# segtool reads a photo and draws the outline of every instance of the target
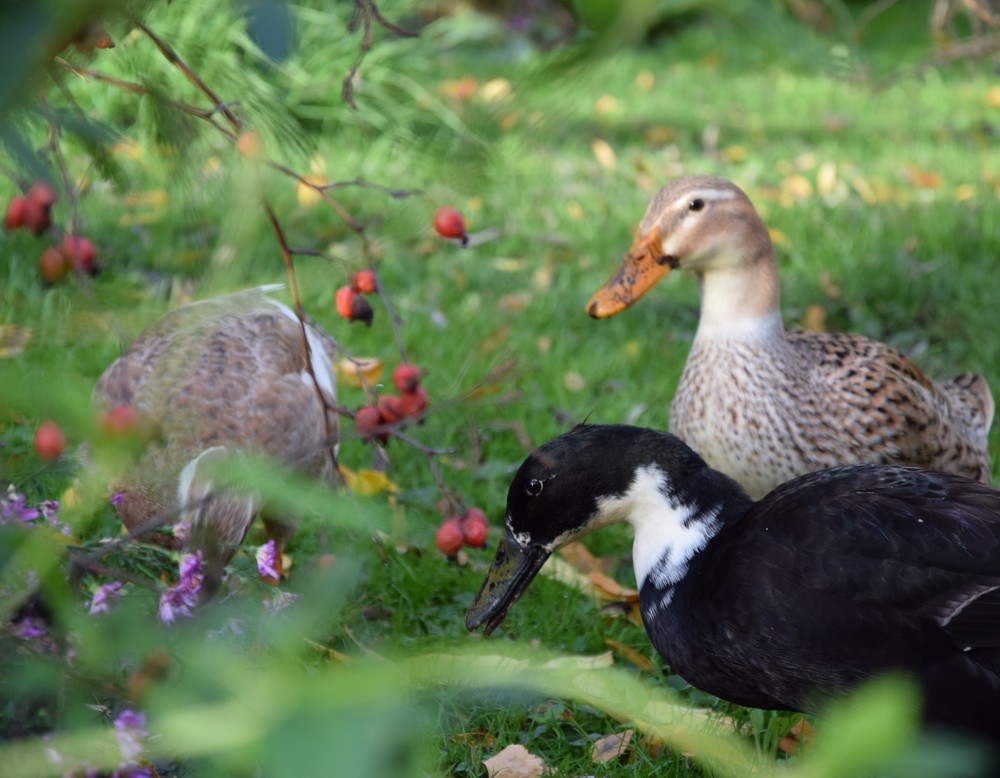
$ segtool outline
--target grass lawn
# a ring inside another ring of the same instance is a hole
[[[906,3],[870,24],[861,48],[813,36],[774,14],[757,30],[742,16],[684,19],[640,44],[582,53],[539,51],[484,17],[464,13],[438,20],[411,41],[378,35],[356,83],[357,112],[342,104],[339,85],[358,48],[334,11],[300,7],[298,46],[279,69],[249,55],[231,13],[206,4],[154,6],[146,18],[225,100],[237,100],[271,160],[329,181],[366,181],[416,192],[400,199],[373,188],[347,187],[332,194],[365,227],[370,257],[402,322],[400,334],[410,359],[423,367],[431,404],[425,424],[408,431],[425,446],[449,450],[432,461],[453,499],[485,509],[497,537],[509,478],[531,448],[584,419],[666,427],[669,404],[697,324],[695,281],[673,275],[632,309],[607,321],[590,320],[583,305],[614,270],[655,190],[676,175],[711,172],[744,187],[774,232],[787,325],[854,331],[892,343],[939,378],[974,369],[1000,388],[995,269],[1000,250],[1000,87],[988,62],[920,69],[928,3]],[[60,747],[107,765],[108,721],[125,705],[144,708],[160,739],[146,751],[160,775],[483,774],[481,760],[512,743],[522,744],[562,775],[746,775],[748,759],[763,773],[844,775],[890,761],[882,775],[960,775],[964,759],[937,746],[907,743],[890,694],[873,696],[858,732],[831,724],[828,745],[806,758],[776,756],[777,743],[797,717],[722,704],[665,672],[639,624],[559,581],[541,576],[490,641],[465,632],[463,618],[493,551],[469,549],[459,565],[433,548],[444,497],[424,452],[395,440],[388,445],[389,477],[399,491],[346,497],[305,490],[306,516],[289,550],[294,564],[283,589],[303,593],[295,606],[273,615],[259,605],[271,593],[255,579],[252,536],[233,563],[232,595],[184,624],[155,624],[157,587],[176,573],[176,560],[152,546],[125,544],[103,560],[108,571],[67,581],[64,546],[2,526],[0,613],[7,620],[25,604],[24,568],[36,568],[52,622],[77,651],[72,673],[63,674],[63,650],[30,648],[9,629],[0,633],[0,663],[19,670],[0,680],[0,774],[47,775],[38,736],[55,728]],[[237,154],[231,141],[138,95],[59,73],[81,112],[48,80],[50,109],[64,121],[61,149],[73,179],[83,183],[79,219],[100,250],[101,274],[45,288],[36,275],[43,240],[21,231],[0,233],[0,487],[11,483],[32,503],[59,497],[75,540],[91,551],[121,532],[101,481],[76,465],[75,449],[92,433],[88,399],[96,377],[142,327],[182,301],[288,279],[260,198],[265,193],[293,245],[321,252],[295,258],[303,306],[353,355],[401,361],[389,314],[379,305],[371,328],[337,317],[333,294],[364,263],[359,239],[328,207],[304,199],[292,179]],[[670,695],[734,718],[744,736],[689,744],[693,760],[637,733],[629,758],[605,768],[591,763],[592,740],[632,725]],[[122,79],[168,87],[170,98],[204,105],[203,99],[139,32],[110,26],[117,47],[81,63]],[[629,534],[618,526],[587,539],[617,581],[632,586]],[[433,209],[447,202],[464,211],[471,231],[493,237],[463,250],[430,229]],[[31,452],[33,429],[42,418],[55,418],[67,431],[71,454],[52,466]],[[110,614],[89,618],[85,604],[99,583],[128,574],[125,597]],[[371,467],[372,453],[345,419],[342,459],[352,469]],[[9,120],[37,148],[48,140],[35,102]],[[518,676],[512,661],[556,656],[559,666]],[[591,676],[577,663],[610,650],[614,668]],[[74,133],[82,115],[107,124],[115,137]],[[362,390],[341,385],[339,401],[352,410],[366,402]],[[31,177],[13,150],[2,167]],[[407,17],[402,2],[384,5],[390,19]],[[0,203],[15,195],[15,183],[2,179]],[[70,219],[65,199],[56,205],[57,222]],[[273,486],[294,501],[298,486]],[[98,445],[100,463],[115,454]],[[320,571],[323,553],[337,561]]]

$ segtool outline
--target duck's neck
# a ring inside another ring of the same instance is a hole
[[[697,334],[699,338],[724,337],[772,337],[783,333],[780,309],[780,297],[777,270],[772,249],[767,245],[749,262],[736,260],[708,270],[698,275],[701,296],[699,326]]]
[[[637,469],[630,485],[623,494],[604,498],[600,507],[604,523],[620,519],[628,522],[634,529],[633,563],[637,584],[641,591],[647,583],[651,584],[657,595],[656,609],[668,603],[674,587],[684,576],[693,557],[704,548],[721,527],[719,517],[732,491],[739,494],[739,488],[725,477],[706,468],[696,480],[705,480],[705,488],[689,494],[679,494],[670,490],[664,471],[655,463]]]

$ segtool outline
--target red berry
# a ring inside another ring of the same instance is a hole
[[[38,456],[45,461],[54,461],[63,453],[66,443],[65,435],[57,423],[47,419],[41,423],[35,431],[34,440],[34,448]]]
[[[395,367],[392,372],[392,380],[394,385],[401,393],[412,392],[420,386],[421,374],[420,368],[411,363],[403,363]]]
[[[362,440],[366,442],[371,441],[375,435],[375,430],[383,423],[378,409],[374,406],[364,406],[359,408],[355,415],[355,426]],[[379,437],[384,441],[387,436],[383,435]]]
[[[400,410],[404,416],[414,416],[418,414],[428,406],[428,396],[426,390],[419,385],[413,392],[405,392],[400,395]]]
[[[488,530],[488,525],[485,518],[473,517],[467,517],[461,520],[460,524],[465,543],[472,547],[481,548],[486,545]]]
[[[8,230],[13,230],[24,226],[25,220],[25,213],[28,202],[24,196],[15,196],[9,203],[5,216],[5,228]]]
[[[139,419],[134,407],[128,404],[121,404],[114,407],[98,419],[98,426],[107,433],[113,436],[120,436],[132,432],[138,425]]]
[[[44,181],[38,181],[32,185],[28,192],[27,196],[28,200],[46,209],[50,208],[57,201],[57,194],[55,190]]]
[[[391,424],[403,417],[400,398],[394,395],[382,395],[379,399],[378,408],[382,422],[386,424]]]
[[[26,200],[24,208],[24,224],[31,233],[38,235],[45,231],[51,224],[51,216],[49,207],[43,206],[30,198]]]
[[[447,556],[454,556],[462,547],[464,543],[464,537],[458,516],[450,516],[442,521],[437,530],[435,536],[435,542],[438,549]]]
[[[92,241],[84,237],[66,234],[60,244],[60,249],[70,267],[77,271],[93,275],[97,273],[96,258],[96,249]]]
[[[371,306],[365,298],[359,295],[355,295],[351,302],[349,321],[363,321],[367,326],[371,326],[374,316],[374,312]]]
[[[351,319],[351,303],[357,295],[355,291],[349,286],[342,286],[336,291],[335,301],[338,314],[345,319]]]
[[[54,284],[59,282],[68,274],[70,267],[64,255],[59,249],[49,246],[42,254],[39,261],[39,271],[43,281],[49,284]]]
[[[105,49],[114,48],[115,45],[110,36],[107,32],[102,32],[97,38],[94,43],[94,47],[98,49]]]
[[[463,520],[474,520],[481,521],[485,523],[488,521],[485,512],[477,507],[469,507],[463,516]]]
[[[375,273],[370,268],[365,268],[354,273],[352,285],[355,291],[364,294],[374,293],[377,289]]]
[[[465,222],[461,213],[455,208],[448,206],[442,206],[435,210],[433,218],[433,225],[436,232],[442,237],[464,239],[466,238]]]

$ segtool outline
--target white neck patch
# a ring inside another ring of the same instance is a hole
[[[633,563],[637,583],[640,589],[648,578],[659,589],[668,588],[683,578],[691,558],[704,547],[716,531],[719,507],[700,515],[694,506],[677,502],[668,498],[663,488],[668,478],[658,466],[648,465],[638,469],[632,483],[625,494],[619,497],[603,498],[599,503],[600,524],[622,519],[629,522],[634,529]]]

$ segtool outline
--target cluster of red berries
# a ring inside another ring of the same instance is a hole
[[[14,230],[24,227],[37,236],[42,233],[52,224],[51,209],[57,198],[55,190],[45,182],[40,181],[33,184],[26,195],[15,196],[10,202],[6,211],[4,224],[7,230]]]
[[[95,275],[98,270],[96,259],[97,253],[93,242],[82,236],[66,234],[58,245],[50,246],[43,251],[39,260],[39,273],[46,283],[58,283],[71,271]],[[26,195],[15,196],[8,205],[4,221],[5,229],[10,230],[24,228],[38,236],[52,225],[51,209],[57,199],[57,194],[47,183],[39,181],[33,184]]]
[[[339,287],[336,293],[335,301],[338,314],[350,321],[362,321],[369,327],[372,323],[374,312],[371,306],[363,295],[376,292],[377,284],[374,271],[368,268],[354,272],[351,284]]]
[[[445,518],[438,527],[435,536],[435,542],[438,549],[447,556],[454,556],[465,545],[477,548],[485,547],[487,539],[488,527],[486,515],[481,509],[473,507],[467,509],[462,516],[452,515]]]
[[[408,363],[404,363],[395,367],[392,373],[392,381],[400,395],[385,394],[381,395],[377,405],[367,405],[359,408],[355,415],[355,425],[362,440],[367,442],[376,437],[383,443],[388,441],[388,433],[384,431],[378,432],[380,428],[417,416],[428,406],[428,396],[426,390],[421,384],[421,373],[418,366]]]

